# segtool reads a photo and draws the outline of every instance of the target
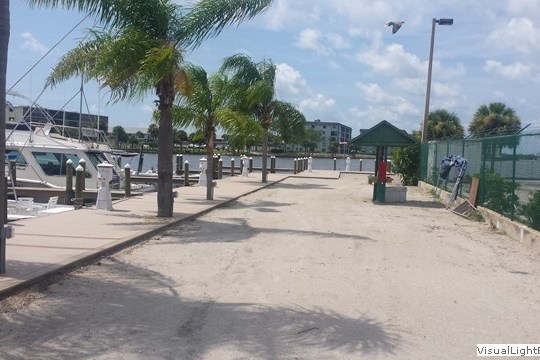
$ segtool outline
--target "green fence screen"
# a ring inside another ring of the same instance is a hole
[[[457,171],[453,170],[446,183],[439,183],[439,168],[442,158],[451,155],[463,155],[469,162],[461,196],[469,197],[472,176],[480,179],[477,204],[495,211],[513,220],[517,220],[540,231],[540,133],[530,133],[492,137],[457,140],[440,141],[423,144],[421,152],[420,180],[447,190],[451,189],[457,175]]]

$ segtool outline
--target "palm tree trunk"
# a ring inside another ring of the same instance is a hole
[[[172,194],[172,183],[173,167],[172,163],[173,149],[172,107],[175,95],[173,81],[173,76],[171,75],[159,83],[157,87],[157,94],[159,98],[159,107],[160,113],[159,124],[158,147],[158,190],[157,195],[158,217],[172,217],[174,200]]]
[[[10,29],[9,4],[9,0],[1,1],[0,10],[0,103],[1,107],[0,114],[0,158],[5,160],[5,152],[6,148],[5,137],[6,114],[5,110],[6,98],[6,84],[7,58]],[[0,176],[0,231],[0,258],[0,274],[5,273],[5,235],[3,229],[7,221],[7,195],[4,186],[6,176],[5,171],[5,167],[1,165]]]
[[[268,144],[268,137],[269,129],[268,125],[263,127],[262,148],[262,183],[267,183],[267,164]]]
[[[209,131],[206,141],[207,141],[206,149],[207,151],[207,170],[206,199],[209,200],[213,200],[213,193],[214,189],[213,185],[214,163],[213,159],[214,149],[214,136],[213,131]]]

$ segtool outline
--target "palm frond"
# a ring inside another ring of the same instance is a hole
[[[146,49],[144,54],[140,61],[140,67],[138,71],[141,74],[154,79],[154,84],[165,77],[170,75],[171,71],[175,72],[182,60],[182,55],[177,48],[169,44],[158,45],[154,43]]]
[[[182,26],[175,35],[177,40],[182,46],[186,46],[190,48],[196,48],[205,40],[211,37],[217,36],[225,27],[235,24],[239,24],[245,20],[250,19],[268,9],[274,0],[201,0],[193,5],[189,11],[182,19]]]
[[[259,70],[258,64],[252,61],[252,60],[248,55],[242,54],[236,54],[229,57],[224,60],[222,65],[219,71],[226,73],[233,73],[232,81],[233,81],[235,86],[242,87],[246,87],[262,79],[262,76]]]
[[[104,42],[100,40],[97,40],[79,44],[78,46],[66,53],[52,70],[46,80],[45,87],[53,87],[62,82],[74,76],[79,76],[84,73],[87,79],[91,78],[98,60],[99,54]]]
[[[178,127],[183,128],[190,126],[193,126],[197,128],[201,128],[200,127],[197,120],[197,114],[188,106],[175,105],[172,110],[173,114],[173,125]]]
[[[140,30],[144,30],[148,35],[161,36],[167,35],[170,24],[175,18],[180,10],[179,5],[176,5],[167,0],[27,0],[30,6],[42,6],[51,8],[62,7],[68,9],[78,10],[79,12],[86,13],[98,19],[103,26],[114,28],[121,28],[134,27]]]
[[[275,94],[275,89],[273,85],[263,80],[261,80],[248,88],[246,92],[246,96],[245,100],[249,107],[249,108],[254,109],[261,106],[269,107],[270,103],[274,100]]]

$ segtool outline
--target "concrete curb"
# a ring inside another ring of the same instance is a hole
[[[488,222],[496,229],[503,232],[512,239],[520,242],[535,254],[540,256],[540,232],[530,228],[523,224],[512,220],[484,207],[478,206],[477,209]],[[435,191],[436,189],[433,185],[423,182],[419,182],[418,186],[428,191],[432,190]],[[455,204],[460,205],[464,200],[458,197]],[[446,197],[450,195],[450,193],[446,191],[440,192]]]

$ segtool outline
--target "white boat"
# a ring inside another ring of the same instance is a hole
[[[16,161],[16,180],[18,186],[65,188],[66,182],[66,160],[72,160],[75,169],[83,159],[85,166],[85,187],[89,189],[95,189],[99,186],[97,165],[106,161],[115,165],[113,179],[111,183],[111,188],[121,188],[123,184],[123,171],[117,165],[112,156],[112,150],[106,145],[95,142],[81,141],[65,136],[58,132],[58,127],[53,128],[50,123],[31,126],[20,122],[15,128],[6,130],[6,159]]]

